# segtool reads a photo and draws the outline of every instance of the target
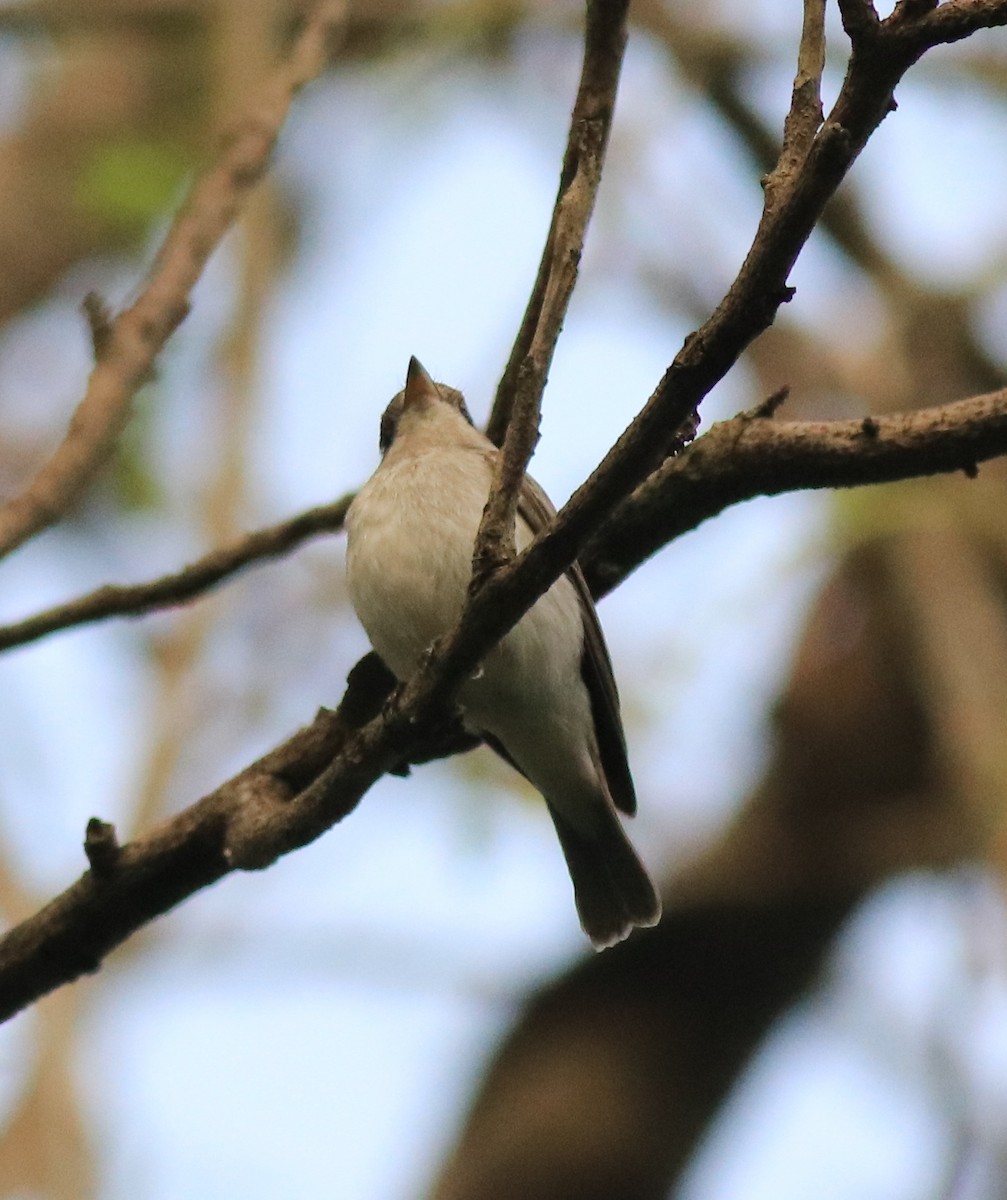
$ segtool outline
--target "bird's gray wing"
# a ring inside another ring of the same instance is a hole
[[[575,562],[567,572],[567,577],[573,585],[580,605],[584,634],[584,641],[581,670],[590,698],[601,764],[613,801],[622,812],[632,816],[636,810],[636,794],[628,763],[625,737],[621,720],[619,698],[611,663],[593,601],[579,565]],[[547,526],[557,512],[543,489],[531,478],[525,475],[518,501],[518,512],[535,536]]]

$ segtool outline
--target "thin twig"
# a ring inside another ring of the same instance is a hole
[[[571,545],[581,540],[660,463],[662,453],[686,421],[693,420],[701,401],[737,360],[748,344],[771,324],[780,306],[795,294],[786,280],[820,215],[875,129],[891,110],[894,87],[926,47],[906,43],[883,24],[874,30],[871,54],[853,53],[840,94],[800,164],[768,195],[752,246],[735,280],[714,313],[685,343],[645,406],[588,481],[574,495],[548,531],[525,553],[569,555]],[[874,8],[860,0],[843,0],[843,13],[867,21]],[[1007,0],[997,1],[1007,11]]]
[[[92,301],[89,309],[96,359],[85,395],[73,415],[64,440],[23,491],[0,508],[0,559],[62,518],[110,454],[130,416],[132,397],[151,371],[156,355],[187,313],[190,294],[209,257],[235,219],[250,191],[262,176],[294,95],[327,65],[344,14],[343,0],[326,0],[316,8],[290,52],[250,112],[226,135],[218,158],[199,179],[173,223],[136,302],[108,323],[107,314],[101,313],[100,330],[95,326],[100,302]]]
[[[59,630],[66,630],[117,616],[137,617],[154,611],[182,605],[198,597],[246,567],[279,557],[316,535],[339,532],[353,497],[348,495],[333,503],[311,509],[281,523],[248,534],[230,546],[217,549],[179,571],[154,580],[132,585],[105,585],[90,593],[12,624],[0,627],[0,652],[30,643]]]
[[[752,51],[696,31],[673,16],[662,0],[646,0],[634,6],[635,18],[650,34],[661,42],[673,58],[678,72],[694,86],[736,134],[759,170],[768,176],[779,161],[780,146],[777,133],[744,94],[744,83],[756,58]],[[882,285],[899,276],[895,265],[867,231],[867,223],[850,188],[846,187],[832,199],[817,227],[828,232],[840,247],[866,271],[876,275]]]
[[[496,445],[502,445],[518,397],[542,393],[577,272],[587,226],[593,209],[609,135],[626,38],[627,0],[588,0],[584,57],[577,97],[575,101],[555,204],[535,283],[508,362],[500,380],[486,433]]]
[[[997,387],[1003,374],[977,339],[969,311],[970,302],[957,291],[929,299],[880,244],[872,231],[849,179],[841,190],[831,198],[817,225],[854,262],[859,265],[894,308],[910,315],[909,326],[924,322],[955,330],[967,376],[961,395]],[[690,79],[737,135],[760,171],[769,174],[777,164],[780,152],[775,132],[745,97],[743,85],[753,52],[695,30],[673,17],[661,0],[636,0],[634,18],[665,46],[683,77]],[[920,395],[920,406],[938,402],[939,396],[932,393]]]
[[[553,355],[576,279],[586,232],[601,178],[625,46],[628,0],[588,0],[583,61],[552,218],[533,291],[497,393],[487,430],[489,438],[502,446],[488,500],[477,535],[473,557],[472,590],[479,588],[488,574],[515,555],[515,519],[521,483],[539,436],[541,401]]]
[[[944,4],[926,6],[920,3],[906,5],[889,19],[891,27],[919,48],[919,52],[939,44],[949,44],[962,40],[981,29],[1007,25],[1007,4],[1002,0],[948,0]]]
[[[822,123],[821,81],[825,63],[825,0],[804,0],[803,24],[790,108],[784,123],[783,144],[775,170],[765,179],[767,198],[795,172],[810,150],[816,134]]]

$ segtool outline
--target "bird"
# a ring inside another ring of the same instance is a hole
[[[576,563],[550,587],[487,655],[459,690],[457,700],[465,727],[492,747],[543,795],[570,874],[580,924],[597,950],[620,942],[636,927],[656,925],[661,915],[660,897],[620,823],[619,813],[634,815],[636,799],[611,663],[592,599],[580,567]],[[415,672],[432,643],[457,623],[469,592],[474,545],[500,450],[473,424],[461,392],[433,380],[415,356],[409,362],[405,386],[387,406],[380,423],[380,464],[354,498],[347,514],[346,580],[350,601],[378,656],[401,682]],[[543,488],[526,474],[519,493],[515,540],[519,552],[556,514]]]

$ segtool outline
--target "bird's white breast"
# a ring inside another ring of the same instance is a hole
[[[467,593],[475,538],[491,482],[491,465],[484,455],[466,448],[430,448],[419,454],[387,459],[360,492],[348,515],[347,577],[350,599],[378,654],[400,679],[412,673],[424,651],[458,619]],[[563,577],[542,597],[485,661],[482,672],[462,689],[461,700],[475,725],[491,731],[512,713],[515,719],[535,721],[560,700],[567,706],[571,678],[579,683],[583,635],[578,602],[571,583]],[[531,531],[519,519],[517,537],[519,549],[531,540]]]
[[[445,448],[385,462],[359,493],[348,514],[347,581],[351,600],[377,652],[400,679],[409,676],[430,644],[458,619],[467,589],[473,546],[489,483],[489,466],[479,455]]]

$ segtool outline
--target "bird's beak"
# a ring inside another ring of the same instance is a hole
[[[412,407],[422,408],[434,400],[440,399],[440,395],[435,383],[417,358],[413,355],[410,359],[407,373],[403,401],[403,408],[408,409]]]

